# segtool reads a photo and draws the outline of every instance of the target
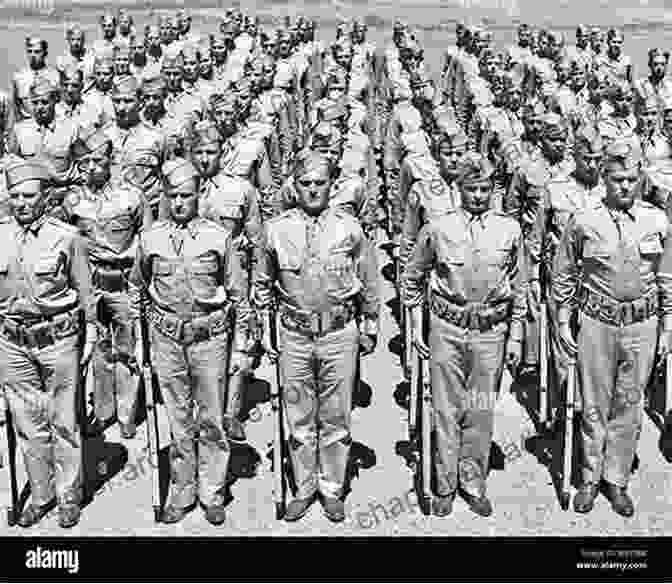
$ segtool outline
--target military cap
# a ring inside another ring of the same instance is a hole
[[[48,78],[44,76],[38,76],[33,81],[30,86],[29,92],[32,97],[40,96],[45,95],[51,95],[55,93],[58,89],[54,82]]]
[[[460,184],[479,182],[490,179],[494,173],[494,169],[490,162],[481,154],[470,152],[461,159],[458,165],[457,174],[457,183]]]
[[[5,175],[6,187],[10,190],[27,181],[38,180],[49,182],[53,177],[51,168],[47,161],[40,158],[33,158],[23,159],[19,157],[10,156],[5,164]]]
[[[171,50],[164,53],[161,66],[162,69],[176,68],[181,69],[183,66],[183,58],[182,53],[178,50]]]
[[[327,121],[321,121],[316,125],[312,131],[312,139],[311,141],[314,146],[319,145],[331,145],[340,142],[342,139],[342,135],[339,129]]]
[[[667,62],[669,59],[670,54],[668,51],[664,51],[659,48],[653,48],[648,51],[648,61],[650,65],[657,56],[663,56]]]
[[[608,30],[607,35],[607,40],[609,41],[614,39],[615,38],[621,38],[623,37],[622,32],[617,29],[612,27]]]
[[[348,108],[342,100],[334,101],[336,100],[326,100],[318,104],[317,111],[318,119],[329,122],[346,117],[348,114]]]
[[[158,74],[158,75],[151,76],[143,78],[141,87],[144,94],[154,93],[159,91],[164,92],[166,91],[167,87],[166,81],[163,75]]]
[[[109,149],[112,145],[112,140],[102,129],[92,127],[88,128],[82,128],[74,145],[74,153],[76,157],[84,156],[100,149],[104,147]]]
[[[198,171],[190,161],[183,158],[178,157],[167,161],[163,165],[161,169],[165,183],[168,188],[177,188],[188,181],[199,177]]]
[[[334,164],[331,158],[323,153],[308,149],[304,149],[297,154],[294,163],[293,176],[298,177],[308,172],[325,168],[327,169],[329,175],[332,176],[334,169]]]
[[[589,28],[587,25],[583,24],[579,24],[576,29],[576,34],[577,36],[590,34],[589,33]]]
[[[140,88],[140,83],[136,77],[132,75],[124,75],[114,79],[112,87],[112,93],[123,94],[132,93],[137,94]]]
[[[618,163],[626,167],[631,167],[637,165],[641,160],[642,155],[641,150],[638,145],[631,140],[623,139],[618,139],[606,146],[604,153],[604,166],[606,167],[611,164]]]
[[[609,85],[605,90],[603,94],[604,98],[611,101],[624,99],[628,98],[632,96],[632,90],[630,85],[626,82],[618,82]]]
[[[436,123],[437,131],[435,137],[435,141],[440,144],[448,140],[450,141],[452,145],[464,144],[468,144],[468,138],[452,115],[441,115]]]
[[[604,144],[601,134],[595,126],[591,124],[585,124],[577,128],[574,137],[574,147],[576,151],[585,151],[596,154],[603,152]]]
[[[195,123],[191,133],[191,140],[192,146],[198,144],[215,143],[219,143],[222,138],[215,123],[210,120],[202,120]]]
[[[69,39],[75,34],[79,34],[80,35],[85,36],[85,33],[80,24],[76,23],[72,23],[67,27],[66,32],[66,38]]]
[[[276,71],[274,79],[274,86],[278,88],[282,88],[286,89],[292,87],[294,82],[294,73],[292,69],[291,65],[285,62],[277,63]]]
[[[238,102],[236,97],[231,93],[215,93],[210,96],[209,101],[209,105],[210,109],[214,111],[225,108],[228,109],[237,110],[238,106]]]
[[[336,87],[347,88],[348,82],[348,78],[346,73],[341,67],[335,68],[329,70],[327,74],[326,81],[326,85],[329,87]]]
[[[96,52],[94,59],[94,68],[97,67],[106,65],[113,66],[114,58],[114,49],[111,47],[104,47]]]
[[[407,132],[402,135],[401,140],[404,151],[408,154],[421,155],[431,155],[430,147],[426,135],[423,131],[418,131],[416,132]]]
[[[243,93],[251,90],[252,84],[248,77],[242,77],[236,81],[232,84],[232,88],[234,92],[239,93]]]
[[[543,127],[542,132],[546,137],[553,139],[567,136],[568,132],[568,128],[564,119],[559,115],[555,113],[547,113],[542,118]]]

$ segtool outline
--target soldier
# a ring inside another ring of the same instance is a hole
[[[147,74],[155,74],[160,72],[164,49],[162,44],[160,28],[156,25],[148,25],[145,26],[144,38],[145,40],[147,59]]]
[[[65,68],[61,75],[61,93],[62,99],[55,105],[55,114],[56,118],[63,118],[71,120],[77,127],[85,129],[93,127],[101,127],[107,122],[104,111],[97,107],[96,102],[90,100],[85,102],[82,97],[83,85],[83,75],[81,69],[71,65]]]
[[[114,61],[112,55],[107,53],[96,55],[93,68],[94,76],[94,85],[83,91],[83,99],[89,109],[101,111],[102,120],[104,124],[108,123],[114,119],[114,109],[111,98],[111,93],[114,76]]]
[[[213,78],[219,91],[223,91],[230,83],[234,81],[229,70],[227,59],[232,47],[232,39],[229,34],[221,34],[211,36],[211,53],[213,61]]]
[[[44,77],[57,86],[59,82],[59,75],[57,70],[47,65],[46,60],[48,53],[48,44],[45,39],[35,36],[28,36],[25,40],[25,44],[28,61],[28,66],[13,75],[12,79],[11,96],[13,107],[14,122],[19,122],[31,118],[29,90],[32,84],[39,77]]]
[[[56,107],[58,87],[46,78],[36,80],[30,88],[29,96],[32,102],[33,118],[16,123],[10,133],[8,141],[8,152],[24,158],[38,157],[49,163],[56,183],[60,186],[70,184],[75,180],[76,170],[74,166],[73,146],[78,134],[78,126],[72,120],[56,117]],[[56,193],[52,191],[49,205],[58,206],[61,201],[56,197]]]
[[[286,521],[296,521],[303,517],[319,493],[326,517],[336,522],[346,519],[342,500],[348,455],[352,441],[350,418],[352,393],[356,376],[356,360],[374,350],[378,332],[379,301],[374,250],[357,221],[340,209],[327,209],[333,166],[325,156],[307,151],[297,158],[294,174],[298,205],[265,224],[265,242],[261,250],[255,281],[255,304],[264,314],[263,346],[272,361],[278,357],[278,350],[271,341],[269,309],[278,298],[280,320],[280,365],[283,384],[283,402],[289,425],[291,459],[298,490],[284,517]]]
[[[98,54],[102,52],[109,52],[114,50],[117,33],[117,20],[115,15],[108,11],[100,16],[99,22],[101,29],[102,38],[95,41],[93,49],[95,54]]]
[[[3,365],[3,383],[22,447],[32,498],[18,520],[19,526],[29,527],[40,521],[51,509],[55,497],[58,504],[59,526],[70,529],[80,521],[82,461],[80,435],[76,413],[76,390],[81,367],[89,361],[97,338],[95,302],[91,293],[91,277],[86,248],[75,229],[45,214],[46,198],[45,187],[50,178],[48,168],[37,159],[8,161],[5,170],[12,217],[5,218],[0,225],[0,232],[5,245],[0,264],[0,354]],[[82,330],[82,322],[86,322],[86,331]]]
[[[435,411],[437,447],[434,463],[437,479],[437,492],[433,513],[440,517],[450,514],[458,488],[473,512],[483,516],[491,516],[492,506],[486,494],[486,482],[491,439],[493,434],[493,411],[504,365],[514,369],[521,360],[522,322],[525,316],[527,284],[523,262],[523,243],[521,229],[515,221],[490,209],[493,169],[484,157],[474,154],[464,158],[460,164],[457,181],[462,195],[461,208],[431,221],[420,231],[415,248],[403,276],[403,302],[413,311],[413,343],[422,359],[430,359],[433,407]],[[430,327],[427,342],[423,333],[423,308],[425,282],[429,274],[429,291]]]
[[[173,54],[165,54],[162,65],[162,75],[166,81],[167,93],[165,103],[166,110],[174,117],[178,126],[186,132],[197,121],[202,119],[206,106],[202,98],[194,91],[186,91],[183,84],[183,69],[184,61],[181,53]]]
[[[639,146],[643,156],[643,161],[645,165],[649,165],[654,164],[658,161],[672,158],[672,149],[668,141],[661,131],[659,120],[659,111],[660,103],[655,95],[645,95],[643,98],[638,95],[635,100],[635,112],[637,119],[637,126],[635,131],[635,135],[639,142]]]
[[[634,515],[634,505],[627,492],[627,485],[641,429],[644,391],[653,368],[656,344],[660,355],[665,356],[672,346],[672,282],[669,275],[672,258],[672,241],[670,224],[662,210],[636,199],[640,170],[640,156],[630,142],[615,142],[606,149],[603,174],[606,190],[605,198],[571,218],[563,235],[554,265],[553,296],[558,306],[559,338],[568,351],[576,356],[583,407],[581,417],[581,485],[574,499],[574,510],[585,514],[592,509],[601,482],[615,512],[626,517]],[[579,308],[579,331],[576,340],[571,323],[575,305]]]
[[[178,39],[183,43],[183,47],[188,44],[197,45],[200,40],[200,36],[192,30],[192,16],[184,9],[178,9],[175,14],[175,19]]]
[[[612,83],[623,82],[632,83],[632,64],[628,56],[622,54],[623,38],[622,33],[614,28],[610,28],[607,34],[607,54],[603,57],[598,57],[595,64],[596,68],[601,69]]]
[[[520,65],[524,67],[526,64],[533,56],[531,48],[532,35],[533,33],[528,23],[522,23],[518,26],[517,33],[517,45],[510,47],[508,50],[509,59],[513,65]]]
[[[117,16],[118,28],[118,34],[115,40],[116,45],[130,47],[132,40],[137,34],[134,24],[134,20],[131,14],[129,14],[127,10],[123,8],[119,8]]]
[[[94,56],[93,51],[87,49],[85,34],[80,25],[74,24],[69,26],[66,31],[66,41],[68,45],[68,52],[57,59],[56,66],[57,69],[62,75],[66,68],[74,66],[82,71],[84,84],[87,88],[93,81],[93,66]]]
[[[212,85],[214,71],[213,68],[213,63],[210,45],[204,45],[200,47],[199,58],[199,75],[203,85],[207,84],[208,86]]]
[[[130,168],[141,183],[146,202],[150,205],[154,218],[158,217],[159,199],[161,191],[160,168],[166,158],[166,143],[161,133],[144,123],[141,118],[142,96],[141,87],[135,77],[128,76],[115,80],[112,91],[112,99],[115,111],[115,120],[104,127],[104,131],[111,139],[113,144],[112,157],[112,172],[114,176],[123,176]]]
[[[114,65],[114,73],[117,78],[131,74],[131,53],[129,45],[116,45],[113,53]]]
[[[593,26],[590,31],[589,40],[590,50],[592,57],[592,66],[596,67],[599,61],[603,56],[604,35],[602,30],[598,26]]]
[[[141,234],[135,263],[131,276],[133,317],[137,318],[141,303],[147,303],[146,315],[150,325],[153,364],[157,372],[173,438],[171,446],[171,484],[169,498],[161,519],[165,523],[178,523],[197,502],[204,506],[206,520],[213,525],[221,525],[225,520],[226,479],[230,455],[230,447],[223,428],[224,398],[229,375],[238,371],[247,342],[246,321],[237,308],[248,295],[240,259],[232,250],[232,233],[222,226],[198,217],[198,173],[190,162],[177,158],[165,163],[162,169],[170,212],[169,220],[155,223],[151,229]]]
[[[182,46],[175,45],[177,37],[177,32],[174,20],[170,15],[164,14],[160,15],[158,23],[161,42],[164,51],[165,51],[171,48],[179,50]]]
[[[64,202],[67,220],[76,226],[87,243],[92,271],[93,292],[96,300],[100,331],[93,362],[94,396],[94,420],[89,429],[101,432],[116,415],[123,439],[132,439],[135,435],[135,410],[137,395],[137,380],[132,373],[130,364],[134,348],[133,332],[130,322],[130,304],[128,294],[128,279],[133,262],[138,235],[142,226],[151,224],[151,216],[144,203],[144,196],[139,188],[111,177],[112,140],[100,130],[95,128],[82,134],[76,144],[77,162],[84,184],[68,194]]]
[[[579,24],[576,29],[576,42],[575,46],[567,48],[567,58],[575,61],[580,64],[582,68],[587,69],[592,67],[592,57],[589,47],[588,49],[589,37],[589,30],[585,25]]]
[[[632,110],[633,93],[630,85],[625,82],[621,81],[616,84],[608,87],[604,95],[611,107],[610,113],[602,116],[598,121],[598,128],[605,142],[610,142],[622,139],[636,140],[635,133],[637,122]]]
[[[648,59],[649,75],[645,78],[638,80],[634,85],[635,91],[641,99],[649,95],[653,95],[659,99],[663,99],[672,96],[672,82],[667,75],[667,67],[669,60],[669,52],[664,52],[658,48],[653,48],[648,51]]]
[[[144,39],[139,36],[133,36],[130,41],[131,63],[130,69],[131,73],[140,81],[142,81],[143,77],[146,73],[146,69],[148,61],[147,56],[147,50]]]

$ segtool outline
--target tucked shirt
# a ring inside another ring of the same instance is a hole
[[[347,213],[339,209],[327,209],[317,217],[311,217],[299,208],[293,208],[265,223],[264,240],[256,266],[254,303],[261,309],[270,307],[274,301],[276,290],[280,301],[300,310],[311,312],[322,312],[350,301],[358,304],[362,320],[359,329],[368,334],[377,334],[380,303],[375,248],[364,234],[358,221]]]
[[[429,293],[438,295],[455,304],[479,303],[493,305],[509,301],[512,305],[511,338],[522,339],[522,322],[526,312],[527,280],[524,267],[522,234],[519,225],[512,219],[503,214],[490,210],[479,216],[473,216],[462,208],[426,224],[421,230],[411,257],[402,276],[402,296],[404,304],[409,307],[419,306],[424,298],[426,278],[429,274]]]
[[[554,263],[553,296],[559,307],[559,322],[568,322],[571,305],[580,287],[620,302],[633,300],[659,291],[666,330],[672,330],[672,240],[670,236],[670,225],[663,211],[646,202],[636,200],[628,211],[620,211],[609,208],[603,201],[575,214],[569,221],[561,240]]]
[[[79,306],[83,308],[87,323],[95,323],[97,318],[95,302],[91,289],[91,276],[86,245],[75,228],[53,218],[44,216],[26,228],[20,225],[12,218],[0,219],[0,239],[3,243],[0,253],[0,314],[19,323],[28,324],[42,317],[52,317],[74,309]]]

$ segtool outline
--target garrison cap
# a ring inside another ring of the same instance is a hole
[[[138,80],[135,76],[131,75],[125,75],[120,77],[115,78],[112,88],[112,93],[121,94],[126,94],[130,93],[137,94],[140,88],[140,85]]]
[[[605,148],[604,167],[614,163],[619,163],[626,167],[631,167],[636,165],[641,161],[642,155],[640,148],[632,140],[618,139]]]
[[[237,111],[238,107],[238,101],[235,95],[231,93],[213,93],[209,99],[209,106],[212,111],[223,109],[228,109]]]
[[[141,87],[144,94],[147,94],[162,91],[160,92],[165,92],[167,87],[166,81],[164,76],[160,74],[150,76],[143,78]]]
[[[197,122],[194,124],[191,135],[191,142],[192,146],[200,144],[204,144],[217,143],[221,142],[222,138],[215,123],[210,120],[203,120]]]
[[[46,161],[40,158],[34,158],[24,159],[12,156],[5,162],[5,177],[7,189],[11,190],[26,181],[39,180],[47,182],[53,178],[50,166]]]
[[[555,139],[565,137],[568,135],[568,128],[565,120],[559,115],[555,113],[547,113],[542,117],[543,129],[542,131],[543,135],[551,139]]]
[[[580,151],[595,154],[602,154],[604,149],[604,142],[600,133],[594,125],[590,124],[586,124],[581,126],[576,130],[574,138],[574,148],[576,152]]]
[[[460,145],[468,143],[468,138],[452,115],[444,115],[439,117],[436,123],[437,131],[435,138],[436,143],[440,145],[444,142],[450,141],[453,146]]]
[[[78,157],[84,156],[100,149],[104,147],[109,149],[112,144],[111,138],[101,129],[93,127],[88,128],[82,128],[74,145],[75,156]]]
[[[470,152],[459,161],[457,172],[457,183],[461,185],[468,183],[479,182],[491,179],[494,169],[490,162],[485,157],[478,153]]]
[[[177,188],[188,181],[199,177],[199,173],[190,161],[179,157],[166,161],[161,168],[165,183],[168,188]]]
[[[53,82],[53,81],[44,76],[38,76],[33,82],[30,86],[29,92],[31,97],[34,97],[46,95],[52,95],[58,90],[57,86]]]
[[[333,160],[328,156],[326,154],[308,149],[304,149],[297,154],[294,163],[294,168],[293,175],[295,178],[313,170],[317,170],[323,168],[327,169],[329,176],[333,176],[334,165]]]

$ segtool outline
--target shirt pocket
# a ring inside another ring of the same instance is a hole
[[[284,246],[277,250],[278,267],[281,271],[285,271],[297,273],[299,272],[301,268],[302,259],[299,248],[293,246]]]
[[[165,278],[170,276],[175,273],[175,267],[173,262],[159,258],[154,259],[153,271],[154,275],[158,278]]]
[[[210,298],[215,296],[218,282],[219,264],[218,257],[213,253],[198,257],[193,260],[191,267],[192,278],[191,279],[191,286],[196,296],[203,298]]]
[[[326,263],[325,270],[328,275],[329,286],[333,290],[339,290],[352,288],[354,284],[355,274],[354,261],[346,251],[331,251],[328,259]]]
[[[607,260],[612,256],[610,251],[603,242],[594,240],[587,240],[584,246],[584,252],[583,254],[586,259]]]
[[[52,254],[41,255],[35,263],[33,268],[33,272],[36,288],[36,297],[42,297],[61,290],[65,284],[61,268],[61,258],[60,254]]]
[[[646,236],[641,240],[639,244],[639,248],[640,254],[644,257],[652,256],[656,256],[662,254],[663,250],[662,244],[660,238],[658,234],[653,234]]]

